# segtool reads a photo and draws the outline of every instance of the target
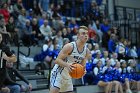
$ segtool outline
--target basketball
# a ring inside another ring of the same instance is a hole
[[[75,68],[69,73],[71,77],[77,79],[82,78],[82,77],[84,74],[84,67],[80,64],[79,64],[75,63],[77,64],[72,64]]]

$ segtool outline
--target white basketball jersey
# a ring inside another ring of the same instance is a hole
[[[76,42],[71,42],[72,46],[73,44],[73,49],[71,53],[65,60],[66,62],[71,63],[77,63],[81,64],[82,60],[85,58],[87,51],[87,49],[86,44],[84,47],[82,52],[79,52],[78,49]],[[71,78],[67,69],[68,68],[62,67],[61,67],[57,64],[56,63],[53,69],[53,71],[54,71],[61,74],[61,75],[64,79],[68,79]]]

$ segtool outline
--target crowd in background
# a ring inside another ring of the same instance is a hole
[[[136,46],[131,43],[131,41],[126,38],[124,38],[120,37],[120,30],[118,27],[112,26],[111,27],[109,19],[105,16],[106,15],[101,13],[100,8],[100,2],[96,3],[91,0],[37,0],[1,0],[0,5],[1,6],[0,11],[0,33],[2,34],[3,38],[3,42],[11,46],[18,46],[19,42],[22,42],[24,46],[32,46],[30,45],[38,46],[43,45],[43,49],[41,53],[36,55],[33,59],[35,61],[40,61],[45,60],[46,56],[52,57],[52,55],[54,60],[59,52],[65,43],[76,40],[77,36],[76,37],[77,31],[80,25],[84,25],[88,27],[89,35],[89,39],[87,43],[87,45],[90,50],[92,54],[92,58],[88,60],[86,65],[87,73],[85,76],[85,82],[89,84],[88,79],[93,78],[95,73],[94,69],[101,61],[102,67],[107,65],[108,62],[111,67],[116,67],[117,62],[120,62],[121,66],[125,60],[126,64],[131,64],[127,61],[130,59],[136,60],[134,59],[140,58],[140,49]],[[138,62],[136,62],[135,66],[131,68],[134,68],[139,67]],[[76,20],[77,17],[81,18],[79,19],[81,20]],[[74,17],[68,19],[67,17]],[[94,82],[89,82],[92,83]]]

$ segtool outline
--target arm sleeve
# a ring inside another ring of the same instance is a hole
[[[4,84],[7,85],[17,85],[21,86],[21,85],[12,80],[9,75],[7,71],[7,68],[6,71],[6,76]]]
[[[23,77],[23,76],[18,70],[14,69],[13,69],[17,77],[23,81],[27,84],[29,84],[28,80]]]

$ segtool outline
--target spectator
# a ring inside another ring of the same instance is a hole
[[[38,23],[39,27],[44,24],[44,20],[47,20],[47,16],[46,13],[43,13],[41,18],[39,19]]]
[[[39,27],[41,28],[39,28],[41,32],[41,33],[45,38],[45,40],[50,39],[48,38],[52,36],[51,28],[48,24],[48,20],[44,20],[44,24]]]
[[[105,89],[105,93],[110,93],[112,89],[112,82],[110,81],[105,81],[103,77],[103,72],[102,63],[100,59],[97,63],[97,66],[95,67],[93,71],[94,71],[95,81],[96,84],[101,87],[107,87]]]
[[[118,93],[119,90],[121,91],[119,93],[122,93],[121,85],[119,81],[115,80],[113,77],[115,76],[114,73],[112,73],[114,69],[111,67],[111,62],[109,58],[106,62],[106,64],[103,68],[103,73],[106,75],[104,76],[105,78],[104,77],[105,81],[112,81],[112,86],[115,86],[115,93]]]
[[[72,39],[73,35],[71,29],[69,27],[67,28],[68,36],[70,41],[73,41],[73,37]]]
[[[93,61],[93,63],[96,67],[97,62],[101,59],[101,52],[98,51],[96,54],[96,57]]]
[[[9,32],[11,36],[10,43],[12,44],[15,43],[13,44],[18,45],[18,38],[19,40],[18,35],[18,28],[17,30],[16,25],[13,17],[11,16],[9,19],[8,24],[6,26],[7,32]]]
[[[96,31],[96,32],[99,37],[99,42],[101,43],[102,42],[102,38],[103,34],[100,27],[100,23],[99,20],[95,20],[97,21],[93,22],[92,29]]]
[[[44,52],[48,50],[51,51],[55,50],[54,49],[54,46],[52,42],[52,39],[51,38],[47,40],[45,40],[45,44],[43,46],[43,50]]]
[[[104,50],[103,53],[103,55],[101,59],[103,67],[105,65],[107,60],[109,60],[109,52],[106,50]]]
[[[88,29],[89,37],[89,42],[92,43],[98,42],[98,38],[95,30],[93,30],[90,26],[90,24],[88,28],[90,29]]]
[[[103,24],[101,24],[101,30],[103,33],[107,33],[110,29],[109,20],[107,19],[105,19]]]
[[[98,52],[102,53],[101,52],[99,48],[99,44],[96,43],[94,46],[94,48],[95,49],[91,50],[92,57],[95,58],[97,53]]]
[[[138,78],[137,79],[137,74],[135,69],[136,65],[136,61],[132,59],[130,59],[128,60],[129,66],[127,68],[128,75],[130,76],[128,78],[131,82],[133,87],[134,86],[135,86],[137,91],[137,93],[140,93],[140,82]]]
[[[108,43],[108,49],[109,53],[111,53],[115,52],[116,46],[116,35],[115,34],[111,34],[110,39]]]
[[[25,9],[28,10],[31,8],[33,8],[33,1],[35,0],[22,0],[22,3]]]
[[[27,20],[28,18],[31,22],[34,16],[35,18],[34,11],[33,9],[29,9],[28,11],[28,15],[26,16]]]
[[[59,48],[60,50],[63,46],[63,40],[62,35],[62,31],[59,30],[56,35],[55,37],[57,40]]]
[[[8,20],[10,16],[10,14],[8,10],[8,6],[7,3],[5,3],[2,5],[2,9],[0,9],[0,15],[1,13],[4,17],[6,25],[8,22]]]
[[[90,57],[86,63],[86,73],[84,77],[84,84],[87,85],[93,84],[94,79],[93,74],[93,64],[91,59]],[[91,49],[92,51],[92,46],[89,42],[88,45],[87,45],[90,51]]]
[[[118,63],[118,58],[117,60],[118,56],[117,53],[113,52],[110,59],[111,63],[111,67],[112,65],[114,67],[116,63],[117,61]]]
[[[75,19],[72,19],[68,27],[71,29],[73,34],[76,35],[77,33],[76,31],[75,33],[75,28],[78,28],[79,27],[78,24],[77,24]]]
[[[52,21],[52,27],[57,30],[59,30],[63,29],[64,25],[64,23],[61,19],[61,17],[59,17],[55,19]]]
[[[127,65],[125,60],[120,60],[121,66],[121,71],[120,82],[124,83],[126,87],[126,92],[128,93],[132,93],[132,91],[130,89],[130,80],[128,78]]]
[[[135,51],[137,51],[136,46],[132,46],[130,49],[130,57],[133,58],[137,58],[138,56],[137,52]]]
[[[26,16],[26,10],[23,8],[22,8],[20,13],[18,17],[18,26],[20,29],[21,30],[23,29],[26,23],[26,19],[27,21]],[[23,32],[21,32],[21,33],[22,33]]]
[[[115,52],[118,53],[118,60],[123,59],[124,59],[125,55],[125,46],[123,42],[127,42],[122,38],[118,43],[116,46],[116,48]]]
[[[38,43],[35,41],[35,36],[36,32],[34,31],[32,31],[32,27],[30,21],[31,20],[26,20],[26,24],[23,29],[22,32],[23,30],[23,34],[22,39],[23,43],[25,46],[29,46],[33,44],[34,44]]]
[[[50,3],[49,5],[50,1],[50,0],[39,0],[39,1],[38,5],[40,10],[42,14],[45,12],[47,13],[49,8]]]
[[[9,47],[3,44],[2,42],[3,38],[1,33],[0,36],[0,45],[1,55],[0,59],[1,57],[0,68],[0,76],[1,74],[0,79],[0,91],[4,85],[4,82],[7,76],[6,71],[6,61],[9,62],[16,62],[17,60],[15,55],[10,51]]]
[[[41,11],[40,11],[38,3],[39,3],[39,0],[34,0],[33,3],[33,9],[36,16],[37,16],[41,15]]]
[[[25,82],[27,85],[27,86],[22,85],[18,84],[10,84],[9,82],[5,81],[5,85],[10,89],[10,93],[21,93],[23,91],[27,91],[25,92],[30,91],[32,90],[32,86],[24,77],[17,69],[13,68],[13,63],[11,62],[7,62],[6,65],[8,74],[10,78],[13,82],[16,82],[16,77],[17,77],[21,80]]]
[[[44,38],[44,37],[41,33],[39,29],[38,22],[39,21],[35,18],[33,18],[31,26],[32,26],[32,31],[35,32],[35,39],[39,40],[43,40]]]
[[[0,32],[2,35],[3,39],[3,43],[7,44],[9,42],[10,38],[10,36],[11,36],[9,32],[7,32],[5,24],[4,18],[1,14],[0,17]]]

